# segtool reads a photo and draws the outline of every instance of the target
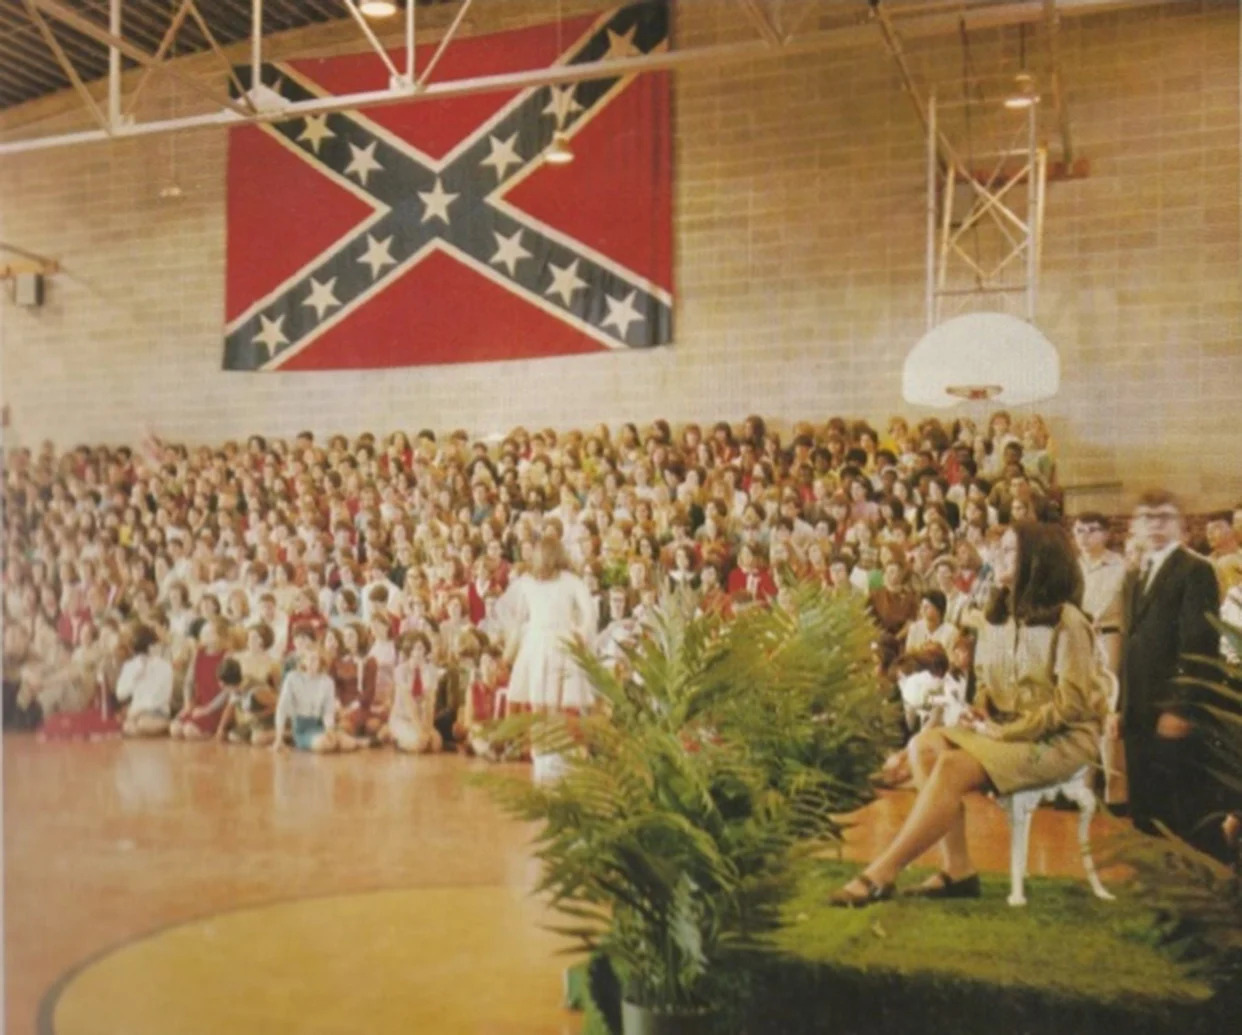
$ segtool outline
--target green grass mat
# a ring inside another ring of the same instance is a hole
[[[898,898],[863,909],[843,910],[824,907],[828,894],[860,869],[855,864],[828,864],[791,906],[789,927],[779,935],[780,946],[799,959],[862,970],[874,969],[1031,988],[1101,1001],[1129,1003],[1137,999],[1199,1003],[1213,994],[1207,983],[1187,980],[1158,947],[1150,911],[1120,895],[1113,903],[1095,899],[1084,880],[1034,878],[1027,881],[1028,906],[1009,907],[1007,876],[984,874],[982,899],[941,901]],[[913,872],[901,881],[907,887],[917,884],[923,875]]]
[[[1222,1031],[1219,999],[1206,981],[1189,978],[1160,946],[1151,911],[1116,888],[1117,902],[1095,900],[1084,880],[1033,877],[1027,881],[1028,906],[1019,908],[1007,906],[1008,880],[1003,875],[984,875],[982,899],[943,902],[899,899],[858,910],[831,909],[825,904],[829,892],[858,871],[855,863],[827,863],[790,906],[789,924],[777,938],[785,956],[763,961],[735,983],[735,994],[721,1018],[721,1035],[741,1033],[933,1033],[1110,1032],[1191,1034]],[[613,1012],[606,980],[602,982],[583,979],[584,1035],[606,1035]],[[910,872],[902,884],[915,884],[923,875]]]

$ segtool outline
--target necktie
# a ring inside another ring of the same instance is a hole
[[[424,690],[420,667],[416,668],[414,678],[412,689],[412,695],[416,700],[422,697]]]
[[[1149,590],[1154,568],[1154,559],[1149,557],[1144,560],[1141,570],[1141,584],[1142,592],[1145,593]]]

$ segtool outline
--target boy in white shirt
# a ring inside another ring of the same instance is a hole
[[[170,723],[173,677],[172,665],[165,659],[149,652],[157,641],[157,634],[146,625],[137,628],[132,645],[134,654],[121,669],[116,686],[117,700],[130,703],[122,728],[123,734],[128,737],[153,737],[167,734]]]

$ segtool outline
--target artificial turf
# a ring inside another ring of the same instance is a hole
[[[1063,878],[1028,878],[1026,907],[1009,907],[1007,877],[984,874],[981,899],[948,901],[898,898],[862,909],[833,909],[826,905],[829,892],[857,872],[857,864],[824,863],[789,905],[787,926],[776,936],[780,953],[761,960],[730,983],[734,993],[721,1012],[721,1035],[745,1033],[906,1033],[1048,1033],[1124,1032],[1128,1035],[1212,1033],[1231,1029],[1222,1020],[1221,997],[1206,979],[1192,976],[1163,945],[1153,911],[1118,887],[1114,902],[1095,900],[1085,881]],[[586,989],[584,1035],[615,1033],[615,1012],[607,982],[598,980],[607,965],[597,960]],[[915,884],[922,875],[911,872],[903,883]]]

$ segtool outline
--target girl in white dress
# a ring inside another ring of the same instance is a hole
[[[510,651],[516,646],[516,654],[509,685],[510,710],[525,710],[546,713],[582,714],[591,704],[591,692],[586,677],[566,649],[565,639],[591,642],[595,633],[597,610],[585,581],[569,570],[565,550],[559,540],[543,536],[537,545],[530,572],[514,582],[516,611],[521,620],[511,634]]]

